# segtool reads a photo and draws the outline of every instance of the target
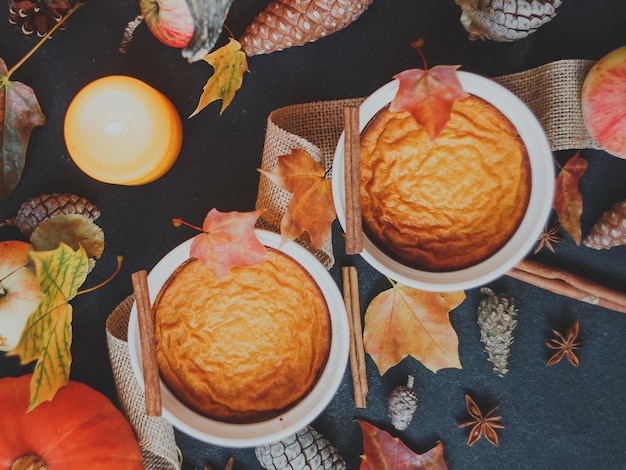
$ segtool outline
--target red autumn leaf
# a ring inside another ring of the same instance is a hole
[[[394,112],[401,111],[407,111],[412,114],[417,123],[424,127],[432,143],[445,127],[450,118],[452,106],[457,99],[465,98],[469,95],[463,88],[458,79],[456,71],[459,66],[439,65],[427,70],[415,69],[406,70],[393,77],[399,79],[399,87],[396,95],[390,104],[390,110]]]
[[[190,255],[199,259],[221,279],[232,267],[253,265],[262,261],[266,258],[267,252],[266,248],[256,237],[254,230],[255,223],[261,214],[260,210],[245,213],[237,212],[223,213],[215,209],[211,209],[205,219],[202,227],[203,233],[193,239],[190,250]]]
[[[461,368],[458,352],[458,338],[449,320],[449,311],[459,305],[466,297],[464,292],[434,293],[412,288],[396,283],[392,288],[381,293],[372,300],[365,313],[364,342],[366,352],[373,358],[382,375],[406,356],[411,355],[433,372],[446,367]]]
[[[572,236],[575,242],[579,245],[581,242],[581,229],[580,220],[583,208],[583,199],[578,187],[579,180],[585,173],[588,166],[588,162],[580,156],[580,152],[577,152],[565,165],[559,173],[556,179],[553,206],[558,215],[562,228]]]
[[[271,172],[258,170],[277,185],[292,194],[285,213],[281,221],[280,227],[282,242],[296,239],[305,233],[309,235],[311,252],[319,249],[330,235],[332,223],[336,217],[332,196],[331,180],[327,178],[325,169],[306,151],[293,148],[291,154],[279,156],[277,168]]]
[[[0,199],[5,200],[11,195],[21,178],[25,164],[27,148],[33,128],[45,124],[45,118],[33,90],[23,83],[9,80],[9,74],[5,62],[0,58]]]
[[[447,469],[443,454],[443,444],[439,441],[436,446],[423,454],[417,454],[412,451],[397,438],[393,437],[388,433],[362,420],[356,420],[360,426],[363,433],[363,441],[364,453],[361,457],[361,463],[360,470],[443,470]]]

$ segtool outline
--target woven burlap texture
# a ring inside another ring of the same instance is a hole
[[[521,99],[534,114],[543,128],[553,151],[570,149],[599,148],[584,128],[580,103],[580,94],[583,81],[594,61],[573,59],[553,62],[523,72],[492,78],[497,82],[506,87]],[[274,110],[268,117],[261,169],[271,171],[276,167],[279,156],[288,154],[295,148],[307,151],[328,170],[328,177],[332,177],[332,163],[337,143],[343,129],[343,107],[348,106],[358,106],[365,98],[355,98],[293,105]],[[280,233],[280,222],[287,208],[291,195],[263,176],[259,180],[256,208],[265,210],[259,221],[259,226]],[[323,247],[315,253],[327,269],[335,263],[330,237]]]
[[[172,425],[162,417],[148,417],[145,412],[145,400],[143,391],[135,377],[131,365],[127,340],[129,318],[134,299],[132,295],[121,302],[109,316],[106,323],[107,341],[112,369],[118,396],[122,409],[134,430],[142,451],[143,462],[145,470],[171,470],[179,468],[178,454]]]
[[[595,61],[569,59],[549,63],[526,71],[494,78],[493,80],[506,87],[521,99],[535,115],[546,133],[552,151],[575,149],[595,149],[599,148],[597,144],[589,135],[584,125],[580,101],[581,88],[585,77]]]
[[[498,82],[516,94],[533,112],[544,129],[553,151],[570,149],[599,148],[585,130],[580,105],[580,92],[584,78],[594,62],[589,60],[562,60],[519,73],[493,78]],[[276,168],[279,156],[289,154],[293,148],[305,150],[324,166],[330,179],[332,172],[332,163],[337,143],[343,129],[343,107],[348,106],[358,106],[365,98],[346,99],[293,105],[275,110],[269,115],[261,163],[262,170],[270,171]],[[132,372],[128,350],[127,335],[128,321],[133,300],[132,295],[119,305],[107,320],[107,341],[118,394],[123,410],[134,428],[144,453],[145,468],[154,470],[178,468],[177,452],[172,426],[162,418],[146,417],[143,393]],[[280,222],[285,212],[291,195],[274,184],[267,178],[261,175],[255,208],[265,210],[259,221],[258,226],[280,234]],[[327,269],[335,263],[330,236],[323,247],[314,253]],[[305,246],[307,241],[299,240]]]

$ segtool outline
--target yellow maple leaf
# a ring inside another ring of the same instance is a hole
[[[56,250],[36,252],[31,251],[30,256],[35,266],[35,270],[43,296],[40,306],[30,315],[19,342],[9,354],[19,356],[22,364],[37,360],[31,381],[30,402],[29,410],[41,403],[52,399],[58,389],[67,384],[71,367],[72,319],[72,307],[69,302],[76,294],[87,276],[89,263],[87,255],[82,246],[76,251],[62,242]]]
[[[206,55],[203,59],[211,65],[214,69],[214,73],[209,79],[203,89],[203,93],[196,108],[189,118],[193,117],[208,105],[215,100],[222,99],[221,115],[231,102],[234,96],[241,86],[243,81],[243,76],[245,72],[249,71],[246,56],[241,50],[241,44],[233,38],[229,38],[229,43]]]
[[[411,355],[422,363],[425,367],[434,372],[442,368],[461,368],[458,352],[458,338],[449,320],[449,311],[459,305],[466,297],[464,291],[443,293],[428,292],[408,287],[401,284],[396,284],[391,288],[381,293],[372,300],[365,313],[364,342],[366,352],[373,358],[382,375],[406,356]]]

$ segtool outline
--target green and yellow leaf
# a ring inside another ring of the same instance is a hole
[[[51,400],[58,389],[67,384],[72,360],[70,348],[72,341],[72,307],[69,303],[85,280],[88,270],[88,257],[82,246],[76,251],[63,243],[54,250],[37,252],[31,251],[30,257],[34,264],[36,273],[43,295],[43,299],[38,309],[30,316],[18,345],[10,354],[20,356],[21,363],[25,364],[37,360],[31,382],[31,393],[30,410],[45,401]]]
[[[197,107],[189,117],[193,117],[212,102],[222,98],[222,103],[220,114],[228,107],[237,92],[242,85],[244,73],[249,71],[246,56],[241,50],[241,44],[233,38],[229,38],[229,43],[206,55],[203,59],[214,67],[214,72],[205,85]]]

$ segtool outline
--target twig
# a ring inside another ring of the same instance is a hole
[[[623,313],[626,313],[626,294],[608,288],[600,284],[581,277],[562,269],[550,266],[531,260],[522,260],[517,266],[506,274],[511,277],[560,295]]]
[[[131,275],[137,308],[141,347],[145,390],[146,412],[147,416],[160,416],[162,411],[162,406],[160,390],[160,385],[156,353],[154,333],[154,327],[150,303],[147,279],[147,274],[145,270],[141,270]]]
[[[362,234],[361,209],[360,200],[360,143],[359,120],[359,108],[352,106],[344,107],[344,146],[345,180],[346,208],[346,254],[357,254],[361,252],[363,243]]]
[[[358,282],[356,268],[352,266],[342,268],[343,291],[344,301],[346,305],[350,334],[350,348],[349,352],[350,362],[353,383],[355,406],[358,408],[366,408],[366,397],[368,390],[361,320],[360,315],[360,307],[358,291]]]

